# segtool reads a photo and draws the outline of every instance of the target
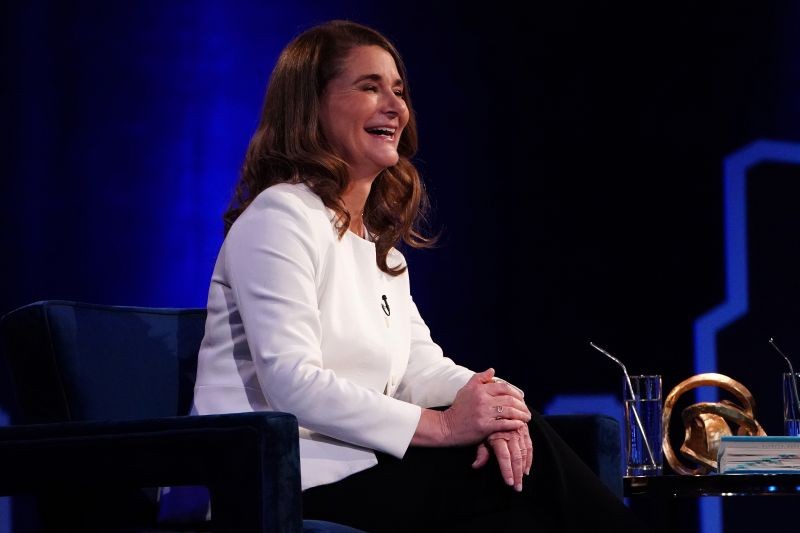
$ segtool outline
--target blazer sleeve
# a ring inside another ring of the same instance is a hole
[[[452,404],[457,392],[474,375],[473,371],[456,364],[449,358],[444,356],[441,347],[432,340],[429,329],[422,318],[412,298],[409,295],[411,345],[408,366],[394,397],[425,407],[446,406]]]
[[[321,350],[321,328],[317,295],[317,273],[325,251],[320,236],[322,231],[332,231],[329,223],[325,229],[312,217],[304,199],[272,187],[260,195],[237,220],[226,237],[224,258],[226,271],[242,321],[252,357],[265,397],[273,409],[293,413],[302,427],[356,445],[402,457],[410,443],[421,414],[421,407],[385,395],[337,376],[333,370],[324,368]]]

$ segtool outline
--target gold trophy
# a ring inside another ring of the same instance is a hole
[[[718,373],[705,373],[690,377],[674,387],[665,400],[662,418],[662,444],[664,455],[672,470],[681,475],[703,475],[718,469],[717,458],[721,437],[733,435],[735,430],[736,435],[762,436],[767,435],[755,418],[755,401],[748,389],[734,379]],[[670,443],[669,430],[671,416],[673,409],[682,394],[700,386],[717,386],[731,393],[737,399],[738,403],[727,400],[716,402],[701,402],[688,406],[682,411],[681,416],[685,430],[684,442],[680,448],[681,454],[698,464],[692,468],[682,463],[676,455]]]

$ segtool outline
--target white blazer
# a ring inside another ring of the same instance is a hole
[[[339,480],[376,464],[375,449],[401,458],[409,445],[421,415],[421,408],[448,404],[474,373],[443,356],[441,348],[434,342],[411,297],[407,272],[394,278],[377,269],[374,244],[348,231],[340,240],[333,223],[333,214],[306,185],[278,184],[260,193],[232,226],[221,247],[210,284],[205,334],[200,348],[193,412],[201,414],[271,410],[293,413],[300,423],[300,458],[303,489]],[[405,258],[394,248],[389,255],[389,265],[405,264]],[[388,303],[388,315],[381,306]]]

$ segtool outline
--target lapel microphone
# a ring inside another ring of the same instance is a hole
[[[390,316],[390,308],[388,303],[388,299],[386,295],[382,295],[382,298],[383,302],[381,303],[381,307],[383,311],[387,317]]]

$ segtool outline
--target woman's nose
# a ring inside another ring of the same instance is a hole
[[[383,109],[386,114],[393,118],[401,114],[405,108],[405,102],[393,92],[390,92],[384,99]]]

